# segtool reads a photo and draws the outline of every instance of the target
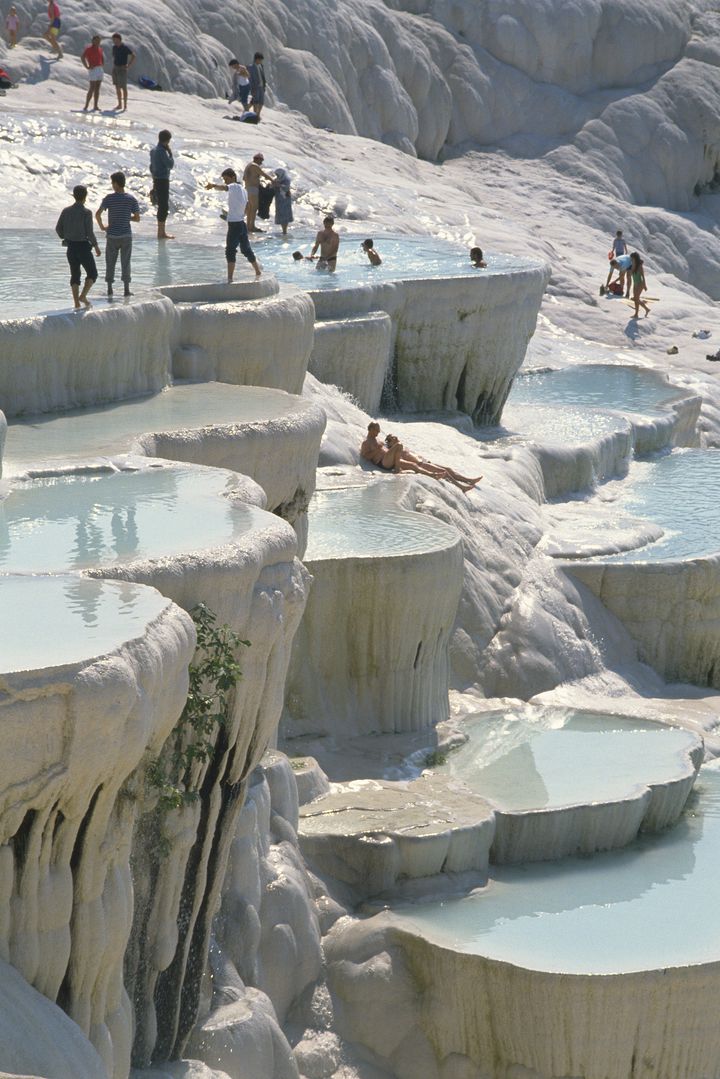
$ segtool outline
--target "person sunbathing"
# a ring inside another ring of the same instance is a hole
[[[368,435],[361,445],[360,454],[362,458],[387,470],[398,472],[411,472],[439,480],[446,479],[466,493],[475,487],[482,477],[473,478],[465,477],[448,467],[424,460],[407,450],[396,436],[389,434],[384,443],[379,440],[380,425],[374,421],[368,425]]]

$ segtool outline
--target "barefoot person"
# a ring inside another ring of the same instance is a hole
[[[334,230],[334,219],[333,215],[327,215],[323,220],[323,229],[318,232],[312,247],[309,258],[313,259],[318,249],[321,253],[317,261],[316,270],[322,270],[330,272],[335,272],[340,239],[339,235]]]
[[[247,199],[247,208],[246,213],[248,233],[265,231],[256,227],[255,221],[259,203],[260,178],[263,177],[272,183],[273,176],[261,167],[265,157],[259,152],[254,155],[252,160],[245,168],[242,177]]]
[[[174,236],[166,232],[166,222],[169,211],[169,191],[170,173],[174,166],[174,159],[170,144],[172,133],[168,130],[161,130],[158,135],[158,143],[150,152],[150,169],[153,180],[153,189],[157,211],[157,240],[174,239]]]
[[[408,471],[424,475],[436,479],[446,479],[467,494],[483,477],[471,478],[463,476],[451,468],[423,460],[406,449],[396,436],[388,435],[384,443],[379,440],[380,425],[375,420],[368,425],[368,435],[361,445],[360,452],[361,457],[385,469],[397,472]]]
[[[128,73],[135,61],[136,55],[134,51],[122,41],[122,35],[116,32],[112,36],[112,57],[113,61],[112,76],[112,81],[117,93],[117,111],[126,111],[128,99]]]
[[[140,216],[139,205],[135,197],[125,192],[126,176],[121,172],[116,172],[110,176],[113,192],[104,197],[95,215],[96,220],[101,230],[106,233],[106,271],[107,295],[112,297],[115,272],[118,254],[121,259],[121,276],[126,297],[130,297],[132,240],[131,221],[139,222]],[[103,225],[102,214],[106,210],[108,214],[108,226]]]
[[[266,78],[264,70],[264,57],[262,53],[256,52],[253,59],[253,63],[248,67],[249,87],[252,109],[259,118],[264,104],[266,87]]]
[[[99,94],[104,74],[104,54],[101,45],[101,39],[99,35],[93,35],[91,44],[86,47],[81,56],[81,61],[88,73],[89,86],[83,111],[87,111],[92,100],[94,112],[99,109]]]
[[[644,274],[644,268],[642,260],[638,252],[634,252],[630,255],[631,265],[629,276],[633,289],[633,301],[636,307],[632,318],[638,318],[640,305],[645,309],[645,318],[650,313],[650,309],[647,303],[641,299],[642,292],[647,291],[647,287]]]
[[[55,227],[56,232],[66,249],[66,254],[71,273],[70,282],[74,305],[77,310],[83,305],[89,307],[88,293],[97,279],[98,273],[92,250],[100,257],[100,250],[93,229],[91,211],[85,207],[87,188],[81,184],[73,188],[74,203],[62,211]],[[81,268],[85,270],[86,276],[82,292],[80,291],[81,275]]]
[[[55,0],[49,0],[48,4],[47,13],[49,24],[44,37],[50,44],[52,49],[58,56],[58,58],[63,58],[63,51],[58,39],[61,27],[61,16],[59,6]]]
[[[231,168],[227,168],[221,173],[222,184],[206,183],[206,190],[219,190],[228,192],[227,228],[226,247],[227,277],[228,283],[232,283],[235,270],[238,245],[242,253],[254,269],[257,278],[262,274],[262,268],[250,245],[245,217],[247,198],[245,189],[238,181],[236,172]]]
[[[630,289],[631,281],[630,277],[631,263],[631,257],[628,255],[621,255],[610,260],[610,268],[603,291],[608,291],[614,273],[617,271],[621,290],[624,290],[626,299],[630,294]]]

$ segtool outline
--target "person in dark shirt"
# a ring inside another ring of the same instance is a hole
[[[139,222],[140,218],[139,205],[135,197],[125,192],[125,175],[121,172],[116,172],[110,175],[113,192],[104,197],[95,215],[96,220],[101,230],[106,233],[106,279],[108,296],[113,296],[113,286],[118,253],[121,258],[121,275],[124,286],[124,296],[130,296],[132,239],[131,221]],[[102,214],[106,210],[108,214],[108,226],[103,225]]]
[[[174,159],[170,144],[172,133],[168,130],[161,130],[158,135],[158,143],[150,152],[150,169],[153,180],[154,203],[157,208],[157,239],[174,239],[173,235],[167,233],[165,223],[167,219],[169,210],[169,189],[170,173],[174,166]]]
[[[90,308],[88,293],[97,279],[97,269],[92,250],[100,257],[100,250],[93,229],[91,211],[85,207],[87,188],[81,184],[73,188],[74,203],[62,210],[56,226],[56,232],[66,249],[66,254],[71,272],[70,282],[74,305],[77,310],[83,305]],[[81,268],[85,269],[86,277],[82,292],[80,290]]]
[[[127,45],[123,43],[120,33],[113,33],[112,38],[112,57],[113,61],[112,80],[116,90],[118,101],[117,108],[119,112],[127,110],[128,90],[128,70],[134,64],[136,57],[135,52]]]
[[[248,74],[250,81],[250,93],[252,105],[252,109],[259,117],[264,103],[266,84],[266,79],[263,66],[264,58],[263,53],[257,52],[254,55],[253,62],[248,68]]]

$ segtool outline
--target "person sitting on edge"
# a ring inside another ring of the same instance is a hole
[[[604,291],[608,290],[614,272],[618,272],[621,289],[625,288],[625,297],[629,298],[631,280],[630,275],[631,263],[631,259],[629,255],[622,255],[611,260],[608,276],[604,287]],[[602,288],[600,293],[603,294]]]
[[[370,263],[374,268],[382,264],[382,260],[378,252],[374,248],[373,239],[367,239],[362,242],[361,247],[364,252],[367,256]]]
[[[262,268],[250,246],[245,218],[247,199],[245,188],[238,181],[236,172],[231,168],[226,168],[221,175],[223,184],[206,183],[205,189],[227,191],[228,197],[226,248],[227,282],[232,284],[236,263],[237,246],[253,268],[257,278],[262,274]]]
[[[327,215],[323,220],[323,228],[317,234],[308,258],[313,259],[319,247],[320,256],[317,260],[316,270],[325,270],[329,272],[335,272],[340,238],[333,228],[335,218],[331,215]]]
[[[472,264],[475,268],[485,268],[487,265],[483,258],[483,253],[481,248],[477,247],[470,248],[469,256]]]
[[[368,434],[360,448],[360,457],[387,470],[398,472],[411,472],[439,480],[446,479],[465,493],[474,488],[483,477],[471,478],[462,476],[450,468],[426,461],[407,451],[396,436],[388,435],[384,444],[379,440],[380,424],[373,420],[368,426]]]
[[[84,185],[76,185],[73,189],[74,204],[63,209],[54,229],[66,248],[66,254],[71,273],[70,284],[75,309],[79,309],[81,304],[90,308],[88,293],[97,279],[98,273],[92,250],[99,256],[101,252],[94,234],[91,211],[84,206],[88,192]],[[81,268],[85,269],[86,277],[82,292],[80,292]]]

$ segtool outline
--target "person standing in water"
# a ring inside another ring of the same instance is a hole
[[[93,101],[93,111],[99,110],[99,94],[104,74],[104,54],[101,45],[101,39],[99,35],[94,35],[91,40],[91,44],[86,47],[81,56],[82,64],[88,72],[89,86],[83,111],[88,111],[91,101]]]
[[[316,270],[324,270],[330,272],[335,272],[336,268],[340,237],[334,230],[334,219],[333,215],[327,215],[323,220],[323,229],[318,232],[312,247],[309,258],[313,259],[318,248],[321,256],[317,259]]]
[[[245,215],[247,200],[246,190],[238,181],[235,171],[228,167],[221,174],[222,184],[206,183],[206,190],[213,190],[227,191],[228,197],[226,249],[227,277],[228,283],[232,283],[236,264],[236,255],[238,247],[255,271],[256,278],[262,274],[262,268],[255,255],[249,241]]]
[[[107,295],[112,297],[116,263],[119,253],[121,260],[121,276],[124,286],[124,296],[130,297],[132,240],[131,221],[139,222],[140,216],[139,205],[135,197],[125,192],[126,176],[121,172],[116,172],[110,175],[113,192],[104,197],[95,215],[96,220],[101,230],[106,233],[106,271]],[[102,216],[103,211],[108,211],[108,226],[103,225]]]
[[[483,252],[481,248],[477,247],[470,248],[469,256],[472,264],[475,268],[486,268],[487,264],[483,257]]]
[[[174,239],[174,236],[166,232],[166,222],[169,211],[169,191],[170,173],[174,166],[174,159],[170,144],[172,133],[168,130],[161,130],[158,135],[158,143],[150,152],[150,169],[153,180],[153,189],[157,211],[157,239]]]
[[[644,268],[642,260],[638,252],[634,252],[630,255],[631,265],[628,276],[632,283],[633,291],[633,301],[636,307],[632,318],[638,318],[640,305],[645,309],[645,318],[650,313],[650,309],[647,303],[640,298],[643,291],[647,291],[647,287],[644,274]]]
[[[288,225],[293,221],[291,186],[291,180],[289,172],[283,167],[275,168],[275,178],[272,185],[275,192],[275,223],[281,226],[282,234],[286,237]]]
[[[63,58],[63,50],[59,43],[59,37],[61,26],[61,15],[59,6],[56,0],[49,0],[48,4],[47,13],[49,24],[45,34],[45,38],[50,44],[53,50],[59,58]]]
[[[84,206],[88,194],[86,186],[78,185],[73,188],[74,203],[62,210],[55,228],[56,232],[66,249],[66,254],[71,273],[70,282],[74,305],[77,310],[83,305],[89,307],[88,293],[97,279],[98,274],[93,252],[93,247],[97,256],[101,253],[93,230],[92,212]],[[81,268],[85,270],[86,276],[82,292],[80,291],[81,275]]]
[[[259,192],[261,176],[272,183],[273,176],[262,168],[264,157],[262,153],[258,152],[253,157],[252,161],[245,167],[242,178],[245,189],[247,201],[247,228],[249,233],[265,231],[256,227],[255,220],[259,205]]]

